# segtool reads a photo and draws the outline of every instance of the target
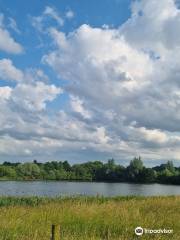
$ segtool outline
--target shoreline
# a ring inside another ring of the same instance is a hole
[[[109,197],[97,194],[96,196],[81,195],[63,196],[55,196],[51,197],[45,196],[7,196],[9,195],[4,196],[0,195],[0,208],[2,207],[17,206],[37,206],[47,204],[55,203],[60,204],[66,202],[73,201],[73,203],[77,202],[88,203],[97,203],[118,202],[134,201],[153,200],[166,200],[170,199],[171,200],[176,199],[180,200],[180,195],[170,195],[166,196],[162,195],[156,196],[145,196],[137,195],[115,196]]]
[[[77,183],[122,183],[127,184],[144,185],[150,185],[157,184],[161,185],[176,186],[180,186],[180,184],[176,183],[178,184],[158,182],[149,182],[151,183],[143,182],[129,182],[125,181],[127,182],[119,181],[120,182],[116,181],[91,181],[81,180],[83,181],[79,180],[53,180],[47,179],[49,180],[41,179],[15,179],[17,180],[13,179],[0,179],[0,182],[68,182],[72,183],[70,182]]]

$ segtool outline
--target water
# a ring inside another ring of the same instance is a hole
[[[31,195],[40,196],[63,196],[80,195],[78,194],[84,195],[88,195],[92,196],[97,194],[105,196],[115,196],[119,195],[123,196],[132,195],[148,196],[161,195],[180,195],[180,186],[165,185],[159,184],[140,184],[118,183],[108,183],[86,182],[78,182],[44,181],[34,181],[30,182],[24,181],[2,181],[0,184],[0,195],[19,196],[33,196]]]

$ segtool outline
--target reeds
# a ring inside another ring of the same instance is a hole
[[[4,197],[0,198],[0,240],[50,240],[51,230],[51,225],[54,224],[60,226],[60,234],[59,239],[66,240],[74,239],[75,240],[98,240],[102,239],[113,240],[120,239],[124,240],[139,239],[134,233],[134,229],[138,226],[145,228],[156,229],[162,228],[173,229],[174,233],[170,235],[166,234],[160,234],[153,235],[147,234],[142,236],[141,239],[180,239],[180,196],[162,197],[125,197],[107,198],[98,196],[96,197],[90,197],[81,196],[77,197],[65,197],[49,198],[27,197]]]

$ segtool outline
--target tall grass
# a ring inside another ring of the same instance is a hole
[[[52,224],[60,225],[61,239],[88,240],[110,239],[114,240],[118,239],[127,240],[132,240],[139,239],[134,233],[134,229],[138,226],[141,226],[145,228],[156,229],[162,228],[173,229],[174,233],[170,235],[161,234],[152,235],[146,234],[139,238],[142,239],[171,239],[180,240],[180,197],[133,197],[118,197],[114,198],[96,197],[89,197],[81,196],[67,198],[63,197],[51,198],[25,197],[21,198],[5,197],[0,198],[0,240],[50,240],[50,230]]]

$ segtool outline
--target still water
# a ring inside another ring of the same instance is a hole
[[[31,195],[40,196],[59,196],[84,195],[88,195],[92,196],[97,194],[105,196],[115,196],[119,195],[123,196],[128,195],[139,195],[143,196],[164,195],[180,195],[180,186],[165,185],[159,184],[140,184],[118,183],[108,183],[86,182],[79,182],[43,181],[22,182],[14,181],[2,181],[0,184],[0,195],[19,196],[33,196]]]

